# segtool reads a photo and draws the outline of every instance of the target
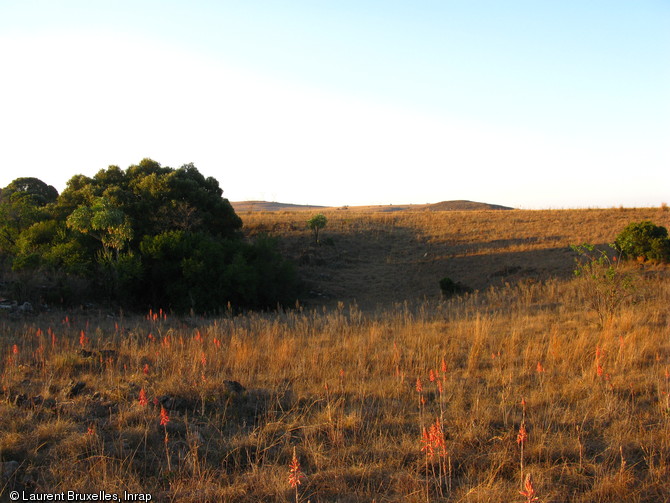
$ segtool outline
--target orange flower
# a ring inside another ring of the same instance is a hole
[[[418,393],[422,393],[423,389],[422,382],[420,377],[418,377],[416,381],[416,390]]]
[[[446,444],[444,435],[442,427],[438,419],[436,419],[434,424],[430,428],[429,433],[431,441],[434,447],[439,450],[439,455],[443,457],[447,455],[446,448]]]
[[[82,347],[84,347],[88,341],[88,339],[85,334],[84,330],[82,330],[81,329],[79,342]]]
[[[146,393],[144,389],[145,388],[142,388],[139,393],[139,403],[141,406],[145,406],[148,405],[148,401]]]
[[[422,452],[426,452],[427,457],[432,459],[434,452],[434,448],[432,440],[429,431],[424,427],[422,430],[422,436],[421,441],[423,445],[421,449]]]
[[[535,496],[536,492],[533,486],[530,472],[526,477],[524,484],[525,491],[519,491],[522,496],[526,497],[526,502],[528,503],[539,500],[539,498]]]
[[[289,476],[288,480],[291,487],[295,488],[301,484],[301,480],[304,476],[301,470],[299,461],[296,455],[295,447],[294,447],[292,459],[289,465]]]
[[[160,425],[166,426],[170,421],[167,410],[162,406],[161,405],[160,421]]]
[[[517,443],[523,446],[526,441],[527,441],[528,437],[527,431],[524,423],[522,423],[519,429],[519,431],[517,437]]]
[[[12,352],[14,355],[18,355],[19,354],[19,350],[17,344],[14,344],[12,348]]]
[[[428,430],[424,427],[422,430],[422,435],[421,440],[422,446],[421,451],[426,453],[427,458],[432,459],[437,449],[439,457],[444,457],[447,455],[445,438],[439,419],[435,420]]]
[[[537,364],[536,369],[537,373],[543,373],[545,371],[543,366],[541,362],[538,361]]]
[[[430,382],[435,382],[436,378],[436,375],[433,369],[432,368],[429,372],[429,378]]]

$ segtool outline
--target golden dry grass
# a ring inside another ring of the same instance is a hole
[[[670,212],[662,208],[624,209],[474,211],[365,211],[352,208],[348,210],[323,210],[329,221],[321,236],[322,246],[311,246],[311,233],[305,224],[311,212],[294,211],[241,213],[245,231],[250,235],[264,233],[281,237],[284,253],[295,260],[311,294],[307,299],[307,305],[332,307],[341,301],[346,303],[355,302],[365,310],[407,300],[425,299],[436,300],[440,297],[438,280],[446,276],[479,290],[525,280],[567,279],[573,274],[575,256],[569,245],[587,242],[600,245],[613,242],[617,234],[630,222],[648,220],[670,228]]]
[[[585,281],[568,276],[575,257],[560,248],[578,242],[608,243],[627,222],[645,219],[667,226],[668,212],[650,209],[438,214],[329,213],[326,234],[336,244],[311,247],[302,217],[291,214],[242,215],[249,233],[268,231],[283,235],[287,251],[311,256],[299,271],[324,288],[339,279],[364,308],[333,298],[311,300],[316,309],[215,318],[148,318],[103,312],[46,313],[25,319],[0,318],[1,383],[0,462],[16,461],[20,467],[0,485],[3,498],[10,490],[148,492],[158,501],[295,501],[296,494],[287,481],[294,447],[305,476],[297,492],[298,501],[327,502],[524,501],[517,433],[522,420],[522,398],[526,401],[524,472],[532,474],[536,493],[542,502],[670,501],[670,292],[667,266],[632,263],[619,272],[635,276],[636,290],[603,326],[589,306]],[[404,291],[376,292],[390,285],[353,277],[363,270],[374,280],[402,271],[397,290],[406,286],[407,297],[435,287],[439,277],[466,271],[469,263],[478,267],[472,277],[483,284],[481,292],[445,301],[432,292],[421,300],[393,303]],[[444,429],[446,454],[427,459],[421,433],[439,418]],[[543,271],[490,277],[489,270],[517,265]],[[170,422],[160,425],[161,404],[168,410]],[[344,247],[357,261],[338,259]],[[377,265],[364,262],[382,256],[392,258]],[[139,404],[140,389],[144,389],[150,404]],[[79,343],[82,330],[88,340],[83,354]],[[556,253],[556,265],[545,264]],[[424,391],[415,390],[420,377]]]

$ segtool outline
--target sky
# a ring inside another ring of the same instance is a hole
[[[75,173],[90,176],[112,164],[125,168],[147,157],[174,169],[191,162],[206,176],[216,177],[229,201],[262,200],[326,206],[425,203],[464,199],[529,209],[631,206],[657,206],[670,201],[670,3],[666,0],[459,0],[340,0],[336,1],[188,0],[0,0],[0,188],[19,176],[35,176],[61,190]]]

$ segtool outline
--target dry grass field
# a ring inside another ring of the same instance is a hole
[[[311,212],[241,212],[247,235],[266,233],[280,238],[284,252],[294,258],[309,293],[303,305],[287,312],[179,318],[160,311],[141,316],[103,310],[42,313],[20,317],[0,314],[0,495],[67,492],[149,493],[154,501],[233,502],[670,502],[670,271],[666,265],[614,262],[616,277],[631,279],[631,288],[609,290],[610,283],[572,275],[576,256],[568,245],[582,243],[607,244],[631,221],[649,220],[670,228],[670,213],[662,208],[634,209],[523,211],[404,211],[322,210],[329,220],[317,247],[305,223]],[[446,276],[470,286],[475,292],[443,300],[437,281]],[[601,299],[617,307],[601,319],[593,301]]]
[[[328,224],[321,234],[322,246],[311,246],[313,240],[305,222],[314,212],[290,211],[241,213],[247,234],[265,233],[281,238],[285,253],[296,261],[311,294],[307,304],[333,306],[340,302],[355,302],[365,310],[407,300],[423,299],[436,300],[440,298],[439,280],[446,276],[478,290],[526,281],[541,281],[553,278],[568,279],[573,275],[576,256],[569,245],[587,242],[601,246],[613,242],[616,236],[629,222],[648,220],[670,228],[670,212],[660,208],[626,209],[475,211],[395,211],[397,206],[378,207],[318,210],[328,218]]]

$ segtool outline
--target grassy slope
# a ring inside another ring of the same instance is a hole
[[[515,211],[401,211],[390,213],[348,210],[323,210],[329,221],[321,236],[322,246],[313,246],[311,234],[304,224],[310,215],[299,212],[241,213],[246,231],[251,236],[263,232],[281,238],[285,253],[295,259],[311,293],[307,299],[310,305],[336,305],[337,301],[355,302],[366,309],[414,299],[438,299],[440,295],[438,281],[446,276],[478,290],[524,280],[543,280],[551,277],[568,278],[573,274],[575,256],[569,246],[586,242],[597,244],[609,244],[630,221],[650,220],[670,228],[670,213],[656,208],[638,209]]]
[[[523,472],[531,474],[541,502],[666,501],[670,500],[670,344],[668,339],[670,290],[667,267],[631,264],[623,269],[636,279],[635,295],[625,300],[604,327],[589,306],[593,293],[586,282],[569,277],[574,258],[564,250],[570,242],[606,243],[629,221],[647,219],[668,226],[670,213],[648,209],[538,212],[411,213],[375,214],[332,210],[324,238],[332,238],[334,245],[310,246],[303,216],[287,213],[242,215],[248,233],[268,232],[282,236],[286,250],[302,260],[300,273],[328,297],[315,296],[310,302],[322,309],[215,319],[110,317],[105,313],[54,313],[19,319],[0,318],[0,461],[8,472],[0,487],[1,499],[12,489],[51,491],[92,490],[150,492],[157,501],[337,501],[342,502],[521,501],[521,450],[516,438],[523,416],[521,397],[526,400]],[[435,281],[445,274],[485,291],[459,299],[440,302]],[[443,427],[445,452],[438,447],[432,459],[422,450],[421,433],[439,418]],[[305,476],[297,493],[288,485],[288,467],[294,448]],[[426,295],[424,304],[390,307],[391,302]],[[355,298],[362,307],[379,307],[366,312],[337,301]],[[164,405],[171,421],[160,425],[160,405]],[[149,404],[138,403],[140,389],[145,389]],[[80,353],[81,341],[93,354]],[[230,380],[238,381],[247,389],[240,391]]]

